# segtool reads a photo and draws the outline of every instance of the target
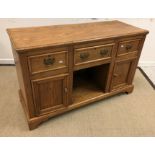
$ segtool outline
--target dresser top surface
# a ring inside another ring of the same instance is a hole
[[[61,45],[74,43],[78,43],[86,41],[96,40],[101,39],[105,39],[119,37],[127,35],[127,36],[139,34],[147,34],[148,32],[149,31],[139,28],[135,27],[119,21],[108,21],[104,22],[96,22],[77,24],[56,25],[50,26],[33,27],[23,28],[13,28],[7,29],[7,31],[9,35],[14,48],[17,50],[21,51],[22,50],[39,48],[51,46]]]

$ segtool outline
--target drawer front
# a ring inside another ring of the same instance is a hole
[[[82,64],[96,61],[106,59],[111,57],[113,46],[115,44],[110,44],[108,45],[103,45],[90,47],[84,48],[75,49],[74,56],[74,63],[75,65],[79,65]]]
[[[116,55],[120,56],[118,55],[128,54],[130,52],[137,52],[139,47],[140,41],[138,38],[137,40],[135,40],[123,41],[119,43],[118,54]]]
[[[53,70],[60,69],[68,67],[68,52],[66,51],[61,51],[63,52],[58,52],[45,54],[34,56],[32,56],[28,57],[29,66],[31,74],[33,74],[49,71]]]

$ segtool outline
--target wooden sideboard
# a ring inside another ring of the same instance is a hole
[[[45,121],[51,117],[71,110],[122,92],[131,93],[133,90],[133,86],[132,82],[144,42],[145,38],[148,33],[148,31],[117,21],[109,21],[105,22],[98,22],[77,24],[61,25],[24,28],[15,28],[7,29],[11,42],[18,78],[20,88],[19,91],[19,96],[27,117],[29,128],[32,129],[36,128],[41,122]]]

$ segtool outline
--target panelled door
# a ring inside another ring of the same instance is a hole
[[[58,75],[60,76],[55,76],[42,79],[34,80],[32,82],[33,94],[34,102],[36,109],[36,114],[38,115],[61,109],[63,109],[67,106],[68,90],[68,86],[67,81],[68,75]]]
[[[111,85],[111,88],[112,90],[115,89],[122,87],[126,85],[131,84],[134,74],[133,74],[135,71],[134,62],[135,64],[135,59],[133,60],[128,60],[117,62],[115,64],[113,74]]]

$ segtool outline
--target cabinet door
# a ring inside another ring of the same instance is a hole
[[[136,71],[135,70],[134,64],[135,60],[130,60],[126,61],[116,62],[114,67],[113,76],[112,78],[111,89],[116,89],[120,87],[122,87],[128,84],[131,84],[134,74],[132,74]]]
[[[64,76],[56,76],[48,78],[43,79],[35,80],[32,81],[33,93],[34,101],[36,109],[36,114],[38,115],[51,112],[59,109],[63,109],[67,106],[68,90],[67,80],[68,76],[66,75],[62,75]]]

